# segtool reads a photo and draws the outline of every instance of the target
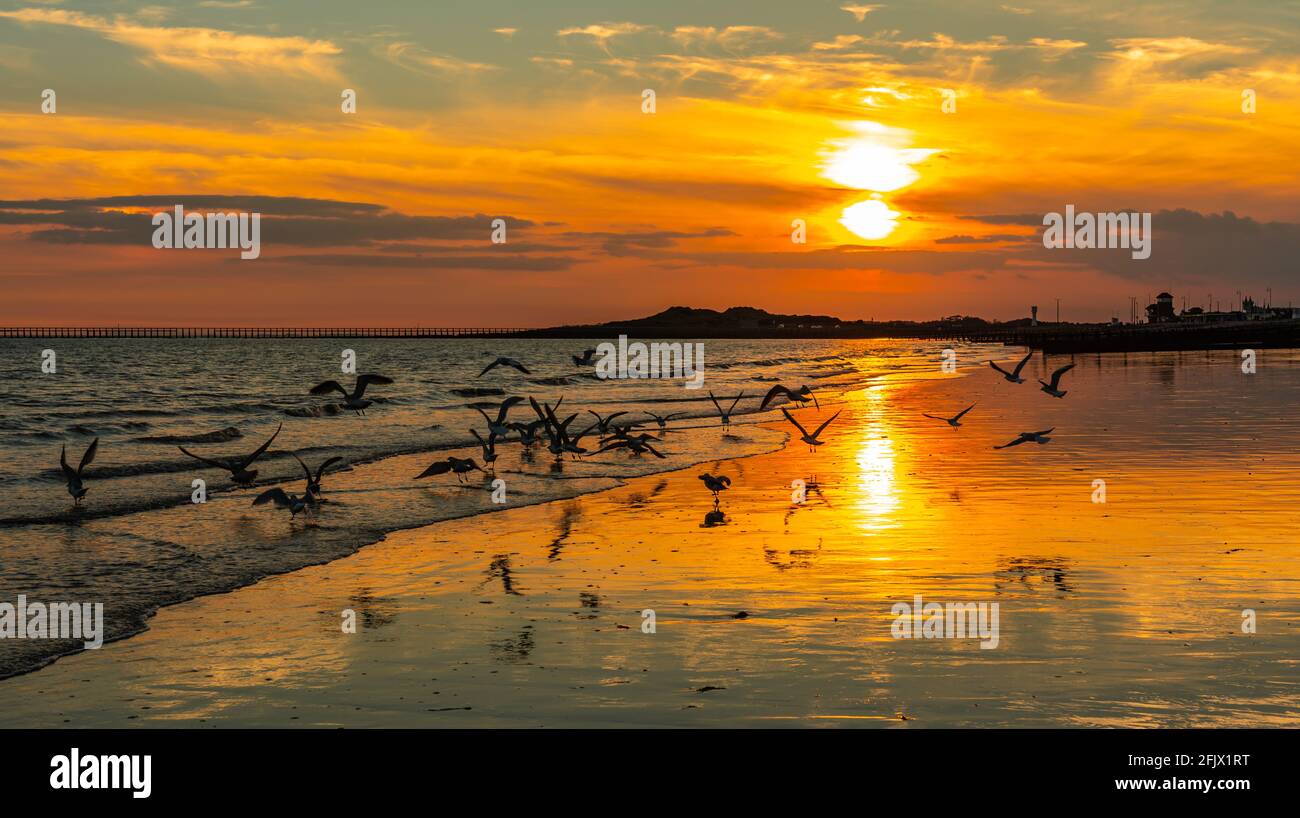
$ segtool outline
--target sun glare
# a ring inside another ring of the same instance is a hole
[[[859,237],[869,240],[883,239],[890,235],[897,226],[898,212],[893,210],[881,200],[873,198],[861,201],[844,209],[840,222],[845,227]]]

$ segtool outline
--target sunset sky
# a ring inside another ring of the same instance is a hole
[[[1067,320],[1128,319],[1129,299],[1168,290],[1192,305],[1273,291],[1273,303],[1300,302],[1300,4],[1272,0],[1153,2],[797,2],[493,2],[201,0],[175,3],[29,1],[0,3],[0,324],[537,326],[643,316],[673,305],[834,314],[846,318],[1021,317],[1032,303]],[[261,258],[241,261],[237,250],[155,250],[149,216],[173,206],[263,213]],[[1124,250],[1047,250],[1040,240],[1044,213],[1076,210],[1152,212],[1152,257],[1136,261]],[[495,217],[508,223],[506,244],[489,242]],[[340,111],[342,89],[356,89],[357,113]],[[41,113],[43,90],[56,91],[56,113]],[[796,218],[808,225],[805,245],[790,240]],[[645,89],[655,91],[655,113],[642,113]],[[1254,91],[1256,112],[1242,111],[1247,89]]]

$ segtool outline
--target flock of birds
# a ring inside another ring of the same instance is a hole
[[[1059,388],[1062,376],[1076,365],[1072,363],[1054,370],[1050,382],[1039,379],[1040,391],[1056,398],[1063,398],[1068,392]],[[1052,439],[1048,436],[1056,427],[1039,431],[1021,432],[1016,438],[1005,444],[992,447],[996,449],[1004,449],[1030,442],[1045,444]],[[989,366],[1000,374],[1008,382],[1015,384],[1025,383],[1021,373],[1033,355],[1032,349],[1015,367],[1012,371],[1007,371],[993,361],[988,361]],[[955,428],[960,427],[962,417],[972,410],[976,404],[971,404],[953,417],[945,417],[924,413],[925,417],[942,421]]]
[[[669,430],[669,422],[685,413],[677,412],[661,415],[646,411],[642,419],[629,419],[627,410],[605,415],[586,409],[595,420],[577,432],[571,429],[582,413],[574,411],[561,420],[558,413],[565,399],[562,395],[554,406],[531,397],[526,398],[536,418],[527,422],[510,420],[511,409],[524,401],[523,397],[509,396],[496,407],[494,416],[475,405],[485,424],[486,434],[470,429],[479,446],[483,467],[473,458],[448,457],[438,459],[413,478],[417,480],[451,473],[463,484],[474,471],[494,476],[499,444],[510,442],[522,446],[522,459],[532,461],[535,447],[543,445],[555,459],[554,469],[562,468],[563,460],[623,450],[636,457],[648,454],[660,459],[667,457],[654,444],[662,444],[664,438],[638,428],[652,422],[661,436]],[[269,503],[296,515],[314,508],[323,503],[322,480],[327,469],[343,458],[329,457],[313,470],[295,453],[290,453],[302,468],[306,483],[300,495],[277,487],[268,489],[252,500],[255,506]],[[221,458],[204,457],[179,446],[181,453],[210,467],[226,471],[235,485],[248,488],[255,483],[259,470],[251,468],[273,443],[283,427],[282,422],[273,435],[249,455]],[[341,394],[339,405],[362,416],[374,402],[364,396],[370,386],[394,384],[390,377],[371,373],[359,375],[351,392],[334,379],[325,381],[309,389],[309,395]],[[64,445],[60,458],[61,470],[75,506],[87,495],[83,471],[97,456],[99,437],[93,439],[75,470],[68,464]],[[777,383],[761,399],[758,410],[763,411],[779,397],[801,409],[810,402],[820,411],[820,404],[808,385],[793,389]],[[842,411],[835,412],[810,433],[783,405],[781,411],[813,454],[824,442],[820,436]],[[731,418],[746,392],[720,400],[710,390],[709,397],[716,410],[724,436],[730,432]],[[719,496],[732,485],[729,477],[705,473],[698,476],[715,499],[712,517],[720,516]],[[1061,377],[1075,365],[1069,364],[1054,371],[1050,383],[1040,380],[1041,391],[1058,399],[1067,393],[1060,388]],[[994,449],[1003,449],[1029,442],[1047,443],[1054,427],[1042,431],[1022,432],[1017,438]],[[1009,372],[992,361],[987,363],[1010,383],[1023,384],[1022,371],[1032,356],[1032,351]],[[479,378],[499,367],[510,367],[524,374],[531,374],[525,365],[514,358],[498,357],[480,372]],[[928,414],[924,417],[940,420],[955,428],[961,426],[961,419],[975,407],[975,403],[950,418]],[[582,356],[571,356],[576,365],[592,365],[595,349],[587,349]],[[589,436],[597,440],[595,450],[582,444]]]

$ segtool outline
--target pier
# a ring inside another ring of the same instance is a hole
[[[979,328],[921,331],[920,337],[949,339],[977,343],[1000,343],[1056,353],[1161,351],[1252,348],[1300,348],[1300,320],[1256,320],[1207,324],[1191,323],[1130,324],[1116,325],[1057,324],[1003,328],[992,326]]]

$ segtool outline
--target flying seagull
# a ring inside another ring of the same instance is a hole
[[[487,365],[480,373],[478,377],[481,377],[489,371],[499,366],[508,366],[513,368],[524,374],[532,374],[523,364],[513,358],[503,357],[499,357]]]
[[[1051,438],[1046,436],[1055,429],[1052,427],[1047,430],[1032,432],[1021,432],[1017,438],[1004,445],[992,447],[995,449],[1003,449],[1029,442],[1035,442],[1039,444],[1044,444],[1050,441]]]
[[[645,413],[654,419],[661,430],[666,430],[666,423],[676,417],[685,414],[680,412],[671,413],[665,416],[661,416],[651,412],[647,412]]]
[[[1003,375],[1008,382],[1020,384],[1025,381],[1020,376],[1021,371],[1031,358],[1034,353],[1031,349],[1026,355],[1016,366],[1012,372],[1007,372],[991,360],[988,362],[991,367]]]
[[[597,419],[596,427],[601,434],[605,434],[609,432],[610,424],[614,419],[628,413],[625,411],[621,411],[613,413],[606,417],[603,417],[598,413],[592,410],[586,410]]]
[[[730,422],[730,413],[734,410],[740,399],[744,397],[743,391],[735,398],[728,409],[724,411],[711,391],[710,390],[709,396],[720,416],[721,424],[725,430],[729,430]]]
[[[961,426],[960,419],[973,408],[977,404],[972,404],[951,418],[946,418],[926,413],[922,413],[924,417],[943,421],[955,428]]]
[[[624,437],[609,443],[595,453],[598,454],[620,448],[626,448],[631,451],[634,456],[638,456],[648,451],[657,458],[662,459],[666,457],[647,442],[643,438],[655,439],[648,435],[643,435],[635,437]]]
[[[376,374],[363,374],[357,378],[353,392],[349,394],[344,387],[335,380],[329,380],[321,383],[311,389],[309,394],[316,395],[321,395],[336,391],[343,395],[342,406],[363,415],[366,408],[372,405],[373,401],[364,399],[363,395],[370,384],[386,385],[395,382],[390,378]]]
[[[572,356],[571,357],[575,365],[583,366],[593,364],[593,357],[598,350],[594,348],[590,348],[583,351],[582,357]]]
[[[278,508],[290,510],[291,518],[296,518],[297,513],[305,511],[310,503],[307,497],[300,497],[294,494],[285,492],[283,488],[275,487],[262,492],[251,504],[255,506],[271,502]]]
[[[276,438],[282,427],[282,422],[274,434],[252,454],[240,459],[231,459],[224,462],[210,459],[193,454],[183,447],[178,446],[179,450],[188,456],[212,467],[231,472],[232,481],[242,486],[249,486],[254,482],[258,473],[257,469],[251,470],[247,468],[262,455]]]
[[[505,399],[499,406],[495,422],[479,407],[474,407],[484,418],[490,433],[502,438],[506,437],[512,426],[506,422],[507,416],[511,407],[522,402],[524,398],[513,396]]]
[[[443,460],[436,461],[413,479],[420,479],[431,476],[444,474],[451,472],[456,474],[458,481],[463,482],[465,474],[473,470],[483,471],[473,459],[465,459],[453,457],[449,457]]]
[[[820,408],[816,398],[813,394],[811,388],[806,385],[801,386],[798,390],[792,390],[779,384],[774,386],[767,392],[760,405],[760,411],[766,408],[769,403],[778,395],[784,395],[789,401],[797,403],[801,406],[811,399],[817,408]]]
[[[61,449],[61,469],[67,485],[67,490],[74,500],[74,505],[78,505],[87,492],[82,475],[84,470],[94,459],[96,455],[99,437],[96,437],[85,451],[78,467],[74,470],[68,464],[66,458],[66,444]]]
[[[1056,370],[1052,375],[1050,384],[1039,379],[1041,386],[1041,391],[1057,398],[1062,398],[1067,394],[1067,390],[1060,390],[1058,385],[1063,374],[1074,368],[1075,364],[1072,363]]]
[[[307,504],[314,505],[320,502],[322,498],[321,485],[321,480],[327,468],[333,464],[344,459],[338,456],[332,457],[324,461],[318,468],[314,476],[310,469],[297,455],[293,454],[294,459],[299,463],[305,473],[306,485],[303,498]]]
[[[489,431],[488,438],[485,440],[476,429],[471,429],[470,431],[479,443],[482,450],[482,454],[485,464],[494,471],[495,468],[494,464],[498,456],[495,451],[495,442],[498,436],[493,432]]]
[[[798,429],[801,434],[801,440],[810,446],[810,451],[816,452],[816,447],[823,444],[823,441],[819,440],[819,436],[822,432],[842,411],[842,409],[838,411],[822,424],[810,435],[794,417],[783,407],[782,412],[787,419]]]

